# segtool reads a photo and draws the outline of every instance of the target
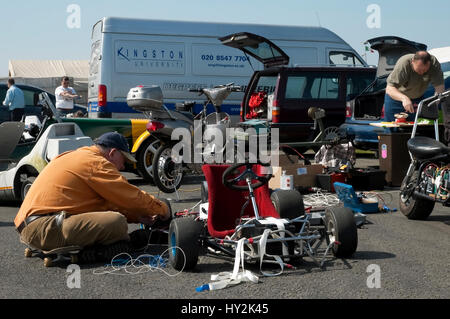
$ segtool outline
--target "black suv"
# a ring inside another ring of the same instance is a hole
[[[257,119],[267,121],[270,127],[279,128],[280,138],[280,143],[311,141],[317,133],[314,129],[314,121],[308,115],[308,108],[313,107],[321,108],[326,111],[325,126],[338,126],[344,123],[346,115],[346,102],[356,97],[375,79],[376,69],[372,67],[336,66],[313,66],[287,67],[290,58],[277,46],[263,37],[249,33],[238,33],[219,38],[222,44],[239,49],[263,63],[264,70],[254,72],[246,89],[241,108],[241,122]]]
[[[39,103],[39,94],[46,91],[40,88],[32,86],[21,84],[16,84],[16,86],[22,90],[24,94],[25,104],[25,115],[35,115],[40,116],[41,114],[42,108]],[[10,112],[6,106],[0,105],[0,123],[10,120]],[[0,104],[2,104],[5,99],[8,88],[6,84],[0,84]],[[78,105],[74,105],[74,112],[80,110],[84,113],[88,112],[85,107]],[[54,105],[56,100],[54,95],[47,92]]]

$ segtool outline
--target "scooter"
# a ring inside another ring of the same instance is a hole
[[[224,100],[233,92],[239,92],[241,88],[232,83],[209,88],[190,89],[189,92],[197,92],[201,95],[205,95],[207,99],[203,104],[203,108],[198,114],[194,114],[193,109],[195,102],[187,102],[177,105],[175,110],[170,110],[163,105],[162,93],[160,87],[139,87],[131,89],[126,100],[129,106],[142,113],[151,120],[147,126],[147,131],[160,142],[153,156],[151,171],[155,185],[162,191],[166,193],[174,193],[180,186],[184,176],[188,171],[201,174],[201,163],[196,164],[191,160],[187,162],[178,157],[174,158],[171,149],[181,141],[180,136],[172,136],[176,129],[184,128],[185,132],[189,132],[190,138],[200,136],[200,146],[190,142],[189,150],[184,149],[180,154],[183,158],[183,151],[189,151],[192,155],[200,150],[204,156],[211,157],[224,151],[224,147],[218,148],[212,139],[204,141],[202,133],[211,129],[220,130],[225,137],[226,128],[231,126],[231,116],[220,110]],[[207,108],[210,103],[214,108],[215,112],[207,115]]]
[[[450,90],[423,100],[419,103],[411,137],[407,144],[411,159],[411,163],[401,186],[400,193],[400,210],[408,219],[421,220],[426,220],[433,210],[436,203],[439,203],[446,207],[450,207],[450,148],[439,142],[439,129],[438,125],[439,115],[438,105],[440,104],[444,107],[450,108]],[[435,139],[421,136],[416,136],[417,127],[419,118],[426,118],[434,121]]]

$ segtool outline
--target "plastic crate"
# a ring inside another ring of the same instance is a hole
[[[379,211],[378,203],[367,203],[369,204],[362,203],[360,199],[353,189],[352,185],[336,182],[334,186],[336,193],[341,202],[343,202],[345,207],[351,208],[354,212],[363,213],[374,213]]]

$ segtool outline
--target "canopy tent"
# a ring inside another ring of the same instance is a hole
[[[32,85],[39,87],[53,94],[54,94],[55,89],[60,85],[62,76],[68,76],[70,79],[71,85],[81,97],[76,103],[86,105],[87,103],[88,78],[89,70],[89,60],[9,60],[9,76],[15,79],[16,83]]]

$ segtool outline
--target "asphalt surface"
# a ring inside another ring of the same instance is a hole
[[[234,264],[217,258],[201,257],[195,271],[181,273],[176,276],[170,276],[160,271],[147,272],[138,274],[98,274],[103,268],[103,264],[81,265],[80,288],[69,289],[67,283],[73,273],[67,271],[68,263],[49,268],[45,268],[40,257],[24,258],[24,245],[19,242],[19,237],[14,228],[13,220],[18,210],[18,205],[13,203],[2,203],[0,207],[0,298],[150,298],[173,299],[177,298],[202,299],[256,298],[261,299],[342,298],[431,298],[450,298],[450,253],[450,209],[437,205],[428,221],[409,221],[399,212],[371,214],[367,216],[367,224],[358,230],[358,248],[353,257],[345,260],[331,258],[326,262],[324,271],[320,269],[307,258],[294,270],[288,270],[278,277],[260,277],[259,284],[244,283],[222,290],[198,293],[195,288],[210,281],[211,275],[223,271],[232,271]],[[199,177],[190,178],[180,192],[181,202],[173,202],[172,209],[179,210],[191,207],[200,200]],[[157,194],[156,187],[147,185],[133,174],[127,174],[130,181],[146,191]],[[380,288],[368,288],[367,281],[374,283],[370,276],[374,274],[373,267],[380,270]],[[393,189],[382,192],[392,194],[394,199],[389,207],[398,209],[398,191]],[[130,231],[136,229],[138,225],[130,225]],[[174,275],[174,270],[165,269],[169,274]],[[258,268],[250,267],[254,272],[258,273]],[[174,194],[165,197],[175,199]]]

